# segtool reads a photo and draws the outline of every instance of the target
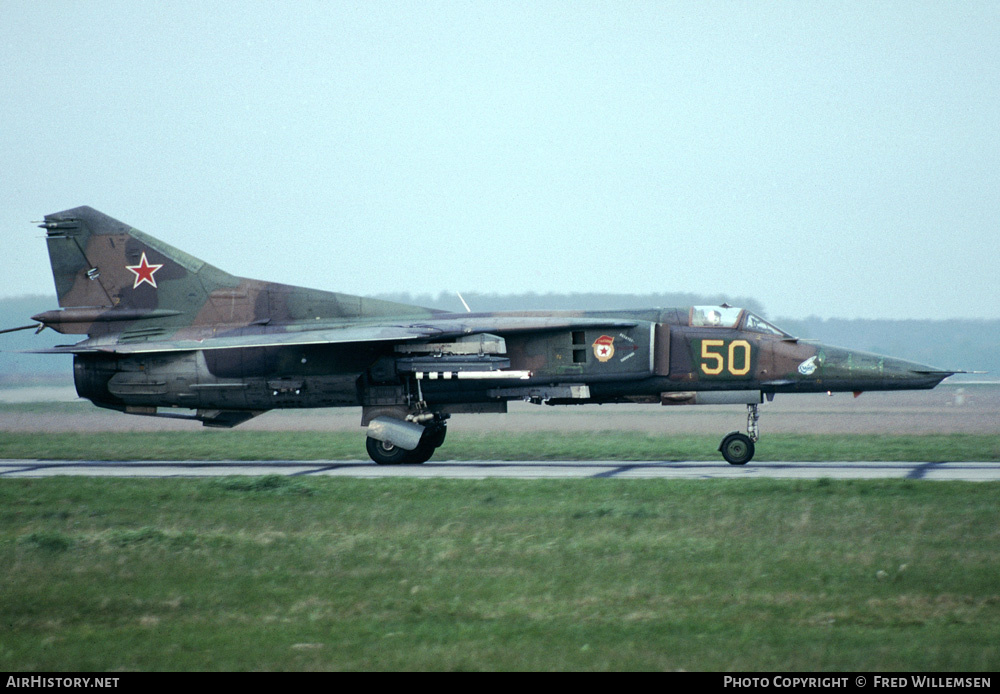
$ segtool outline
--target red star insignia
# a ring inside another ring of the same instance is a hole
[[[149,283],[153,288],[158,288],[153,274],[162,267],[162,264],[156,264],[152,265],[148,263],[145,252],[143,251],[139,265],[127,266],[125,268],[135,274],[135,280],[132,289],[136,289],[141,283]]]

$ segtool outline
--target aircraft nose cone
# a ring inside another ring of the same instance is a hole
[[[899,359],[887,358],[885,367],[887,376],[905,383],[910,387],[932,388],[937,385],[943,380],[956,372],[944,370],[924,364]]]
[[[933,388],[954,372],[915,362],[866,352],[836,348],[826,348],[825,352],[824,369],[827,378],[836,381],[843,387],[858,390],[876,389],[881,390],[910,389],[922,389]]]

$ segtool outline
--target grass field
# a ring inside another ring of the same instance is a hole
[[[239,477],[207,480],[134,480],[75,478],[0,479],[0,578],[0,668],[10,671],[67,670],[631,670],[996,670],[1000,664],[1000,527],[996,484],[895,481],[372,480]]]
[[[60,477],[0,480],[0,667],[9,671],[224,670],[729,670],[990,671],[1000,667],[1000,484],[921,481],[625,480],[474,480],[257,477],[141,480]],[[0,458],[115,460],[364,460],[364,435],[354,414],[324,413],[302,417],[274,412],[233,431],[204,430],[185,423],[105,413],[82,403],[0,405]],[[803,399],[768,418],[755,462],[791,460],[1000,461],[996,390],[970,391],[963,406],[953,396],[929,409],[921,398]],[[718,460],[721,434],[741,426],[742,414],[640,411],[551,413],[545,408],[526,409],[504,417],[460,420],[434,460]]]

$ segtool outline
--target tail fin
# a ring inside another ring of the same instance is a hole
[[[43,227],[47,230],[47,243],[59,305],[63,319],[46,323],[61,332],[81,333],[92,332],[92,316],[109,316],[97,322],[110,320],[159,319],[197,312],[207,302],[210,292],[217,287],[238,285],[239,279],[121,222],[88,207],[79,207],[45,216]]]
[[[47,215],[44,224],[60,310],[46,312],[33,318],[61,333],[100,335],[111,333],[139,336],[168,329],[212,325],[238,326],[305,321],[384,318],[391,317],[426,318],[438,312],[428,309],[351,295],[297,287],[234,276],[87,206]]]

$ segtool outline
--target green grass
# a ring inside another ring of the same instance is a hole
[[[683,670],[990,671],[1000,666],[1000,529],[996,483],[887,481],[437,480],[253,477],[175,480],[72,478],[0,479],[0,669],[11,671],[70,670]]]
[[[197,430],[192,432],[0,433],[0,458],[119,460],[333,460],[366,459],[363,432],[347,433],[232,431]],[[554,432],[483,434],[450,432],[443,447],[436,452],[434,460],[638,460],[642,461],[721,460],[718,447],[721,437],[696,435],[666,436],[614,432],[572,433]],[[764,436],[758,444],[755,461],[855,461],[860,460],[937,462],[1000,461],[1000,438],[995,436],[958,434],[913,436],[776,434]]]
[[[94,408],[89,402],[79,401],[62,402],[58,401],[39,401],[37,402],[24,402],[10,403],[0,402],[0,413],[21,414],[75,414],[94,413]]]

